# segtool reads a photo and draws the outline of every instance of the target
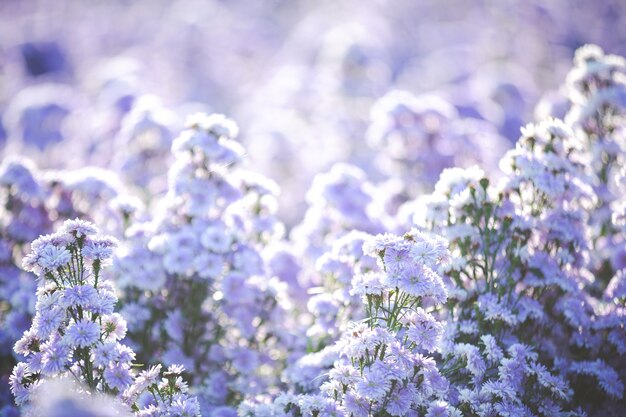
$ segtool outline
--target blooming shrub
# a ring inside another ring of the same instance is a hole
[[[44,381],[62,377],[70,377],[85,386],[81,390],[115,395],[139,415],[178,415],[199,416],[199,406],[196,399],[186,394],[188,387],[180,376],[183,366],[173,365],[163,375],[163,380],[159,382],[160,364],[136,375],[132,368],[136,353],[118,341],[125,337],[127,329],[126,321],[114,309],[117,299],[112,282],[102,276],[101,271],[111,259],[116,240],[108,236],[101,236],[92,224],[81,220],[66,221],[59,232],[40,237],[31,244],[31,251],[24,259],[24,267],[38,276],[36,311],[31,328],[15,344],[15,352],[25,358],[15,366],[10,378],[11,390],[18,405],[26,405],[39,394],[38,390]],[[48,414],[46,408],[36,412]]]
[[[378,269],[353,277],[351,293],[361,297],[365,305],[364,319],[349,323],[336,346],[339,358],[328,373],[328,380],[320,386],[320,394],[283,394],[272,404],[244,404],[240,410],[243,415],[316,416],[337,415],[356,416],[385,415],[400,416],[412,412],[435,414],[457,415],[458,411],[443,401],[449,385],[440,373],[434,360],[420,352],[433,352],[438,349],[444,326],[422,307],[428,303],[438,306],[446,301],[447,295],[443,282],[437,272],[441,264],[447,262],[449,255],[444,240],[427,236],[413,229],[402,237],[386,234],[372,237],[365,242],[365,252],[379,261]]]
[[[264,179],[236,169],[244,151],[235,140],[237,128],[233,121],[221,115],[198,115],[189,120],[188,127],[172,142],[175,161],[170,169],[168,191],[160,203],[160,212],[149,221],[132,224],[127,231],[128,238],[117,260],[116,280],[125,292],[122,314],[129,320],[129,335],[143,362],[184,363],[205,414],[235,415],[234,405],[246,394],[265,391],[275,385],[291,341],[285,310],[289,305],[286,285],[277,278],[266,274],[264,261],[258,249],[281,234],[280,225],[273,217],[273,186]]]
[[[589,174],[584,138],[576,135],[569,126],[558,120],[548,120],[539,124],[526,126],[516,147],[501,160],[505,176],[495,188],[479,169],[444,171],[433,195],[422,198],[416,205],[415,222],[450,238],[452,251],[460,257],[447,274],[455,296],[449,306],[455,325],[447,329],[446,366],[451,366],[447,372],[457,372],[454,367],[467,367],[466,381],[458,386],[461,409],[470,413],[515,412],[521,415],[570,415],[558,405],[568,403],[611,409],[611,402],[622,400],[624,391],[620,366],[624,353],[624,318],[617,299],[602,297],[596,290],[604,278],[598,269],[598,259],[589,254],[593,248],[598,214],[603,205],[594,190],[594,177]],[[587,396],[590,389],[581,379],[582,375],[592,376],[597,382],[597,396]],[[506,369],[517,361],[515,375]],[[492,391],[494,382],[499,383],[498,388]]]
[[[39,236],[50,233],[55,225],[67,219],[79,216],[95,219],[106,226],[107,231],[120,232],[126,222],[133,218],[141,205],[132,197],[125,193],[120,183],[105,170],[87,169],[48,172],[38,169],[33,162],[24,158],[12,157],[4,160],[0,166],[0,199],[2,206],[0,220],[1,226],[0,237],[2,249],[0,283],[0,302],[2,309],[0,316],[0,336],[3,341],[1,352],[1,374],[7,378],[16,362],[11,348],[28,328],[35,312],[36,294],[35,275],[20,268],[21,260],[28,250],[28,243]]]

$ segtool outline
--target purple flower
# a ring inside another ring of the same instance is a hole
[[[118,345],[116,342],[104,342],[97,345],[94,349],[94,365],[102,367],[107,367],[110,363],[115,362],[119,360],[119,356]]]
[[[24,356],[27,356],[34,352],[38,351],[40,343],[40,338],[38,337],[33,329],[28,329],[30,330],[25,331],[22,337],[15,343],[14,350],[15,352]]]
[[[65,335],[65,338],[70,345],[74,346],[83,347],[83,348],[92,346],[100,339],[101,331],[100,325],[97,323],[87,319],[83,319],[69,326]]]
[[[65,233],[73,236],[77,238],[80,238],[97,234],[98,230],[93,224],[87,221],[79,219],[72,220],[67,220],[63,225],[60,231],[61,233]]]
[[[41,349],[42,355],[42,373],[48,375],[55,375],[66,369],[66,367],[70,360],[70,354],[71,352],[70,347],[65,344],[60,340],[52,340],[42,345]]]
[[[110,259],[113,254],[113,250],[118,244],[117,240],[108,236],[94,236],[87,240],[81,252],[84,257],[88,259],[104,261]]]
[[[443,401],[436,401],[431,404],[426,414],[426,417],[450,417],[450,412],[449,407],[447,403]]]
[[[390,387],[391,383],[388,375],[386,375],[381,367],[371,367],[365,374],[363,379],[356,386],[356,392],[361,396],[375,401],[383,398],[387,393]]]
[[[190,397],[181,395],[177,395],[177,398],[174,399],[169,407],[168,414],[173,415],[184,417],[189,416],[189,417],[200,416],[200,406],[197,399],[194,397]],[[229,414],[222,414],[226,416]]]
[[[130,370],[129,365],[122,363],[110,363],[104,371],[103,375],[107,384],[112,388],[118,389],[119,391],[123,391],[131,385],[133,381],[133,376]]]
[[[384,291],[388,289],[387,285],[387,277],[385,274],[378,272],[369,272],[364,274],[355,275],[352,281],[352,288],[349,292],[354,295],[381,295]]]
[[[193,265],[194,268],[197,272],[200,277],[210,279],[215,279],[219,277],[223,272],[224,268],[224,260],[222,256],[217,254],[209,253],[202,253],[194,258]]]
[[[98,295],[94,303],[89,306],[89,311],[99,314],[104,315],[112,313],[118,300],[118,299],[114,291],[111,287],[107,287],[106,281],[99,282]]]
[[[37,172],[33,162],[24,158],[19,158],[11,157],[5,159],[0,166],[0,186],[10,188],[12,193],[21,198],[27,199],[34,198],[41,198],[43,191],[37,179]]]
[[[24,404],[29,400],[32,389],[32,385],[29,387],[27,382],[31,374],[26,363],[21,362],[15,366],[9,379],[11,391],[15,398],[16,403],[18,406]]]
[[[447,293],[440,276],[429,268],[418,264],[415,264],[408,267],[402,271],[398,281],[398,288],[415,297],[433,297],[439,303],[443,303],[447,298]]]
[[[174,251],[168,251],[163,260],[164,266],[167,271],[173,274],[184,274],[191,270],[194,257],[194,253],[191,249],[182,247]]]
[[[401,247],[400,248],[392,247],[386,247],[383,260],[386,270],[389,275],[399,275],[400,273],[413,265],[413,263],[409,257],[410,249]]]
[[[355,417],[369,417],[370,401],[368,398],[358,396],[357,393],[347,392],[343,399],[344,405],[347,411]]]
[[[593,361],[585,361],[572,363],[571,372],[584,375],[595,377],[603,391],[611,397],[622,400],[624,392],[624,384],[620,379],[618,374],[615,370],[600,359]]]
[[[33,328],[40,339],[45,339],[58,329],[61,323],[66,317],[64,309],[57,307],[52,307],[50,308],[40,310],[33,320]]]
[[[389,401],[387,405],[386,410],[390,415],[395,416],[402,416],[406,414],[409,409],[412,402],[415,394],[411,389],[407,388],[400,388],[402,389],[397,389],[392,392],[389,397]]]
[[[430,352],[432,352],[437,349],[444,330],[442,324],[436,321],[434,317],[421,308],[417,308],[416,310],[408,314],[403,320],[408,327],[406,333],[409,339],[410,340],[416,343],[416,345]]]
[[[90,284],[84,284],[82,285],[78,285],[65,289],[63,293],[63,303],[65,307],[74,307],[78,306],[85,307],[89,307],[96,303],[98,299],[98,294],[95,288]]]
[[[71,258],[71,254],[66,248],[50,245],[46,245],[37,251],[37,265],[44,271],[56,270],[58,268],[63,266],[69,262]]]

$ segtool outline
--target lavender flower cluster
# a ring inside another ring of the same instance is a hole
[[[169,171],[167,194],[158,202],[155,216],[129,226],[124,245],[116,258],[115,279],[125,295],[122,313],[128,317],[130,343],[137,349],[143,362],[184,363],[206,415],[237,415],[234,407],[246,394],[265,391],[275,384],[293,338],[286,312],[291,309],[286,284],[267,271],[261,250],[274,241],[280,241],[283,226],[274,218],[276,185],[262,177],[237,168],[244,151],[236,140],[237,128],[233,121],[221,115],[198,115],[189,118],[187,128],[175,139],[172,147],[175,161]]]
[[[69,220],[64,223],[60,231],[39,238],[32,242],[31,252],[23,258],[24,269],[38,275],[37,301],[32,325],[15,344],[14,351],[22,360],[14,367],[9,380],[16,404],[28,415],[49,415],[50,407],[30,403],[43,394],[40,390],[44,382],[68,377],[80,385],[74,389],[78,397],[95,393],[115,395],[126,406],[128,414],[132,410],[138,416],[156,416],[165,415],[200,416],[199,404],[196,399],[187,395],[188,387],[180,375],[184,368],[178,364],[170,366],[159,382],[161,366],[157,365],[136,375],[132,368],[136,356],[132,349],[118,342],[126,336],[127,324],[123,317],[114,311],[117,298],[112,282],[100,274],[110,261],[117,241],[109,236],[98,235],[98,231],[91,223],[80,220]],[[61,404],[52,408],[65,407]]]
[[[0,124],[0,251],[0,416],[421,417],[533,417],[616,416],[626,414],[626,60],[590,44],[577,49],[562,88],[537,104],[536,120],[519,129],[516,123],[529,113],[509,111],[520,92],[508,85],[494,86],[492,101],[471,105],[453,94],[418,93],[422,84],[410,75],[416,64],[386,65],[386,54],[402,56],[402,50],[386,50],[358,26],[327,32],[308,69],[285,66],[260,94],[232,112],[243,125],[196,102],[178,106],[140,90],[136,62],[120,61],[102,75],[98,91],[40,82],[20,86],[6,107],[0,95],[0,113],[9,133],[6,144]],[[30,77],[71,78],[71,71],[59,44],[22,45]],[[79,159],[62,158],[74,148]]]

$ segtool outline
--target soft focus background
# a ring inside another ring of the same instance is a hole
[[[401,191],[415,194],[430,188],[444,166],[481,164],[486,170],[519,135],[519,126],[537,116],[562,115],[565,108],[559,88],[571,63],[574,49],[586,43],[596,43],[609,53],[626,55],[626,2],[617,0],[387,1],[237,1],[27,1],[0,1],[0,144],[2,156],[19,153],[30,157],[42,168],[76,168],[93,165],[114,170],[130,188],[147,197],[165,189],[169,147],[188,114],[200,111],[226,113],[239,124],[249,167],[274,179],[281,186],[280,215],[288,226],[299,222],[304,212],[304,196],[315,174],[326,171],[336,161],[354,163],[374,182],[405,175],[420,177],[415,189]],[[405,140],[428,138],[427,148]],[[433,160],[419,160],[427,152]]]

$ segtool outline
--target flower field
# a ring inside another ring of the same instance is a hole
[[[626,7],[619,1],[408,1],[389,2],[158,0],[151,2],[7,1],[0,8],[0,417],[185,417],[523,417],[626,416]]]

